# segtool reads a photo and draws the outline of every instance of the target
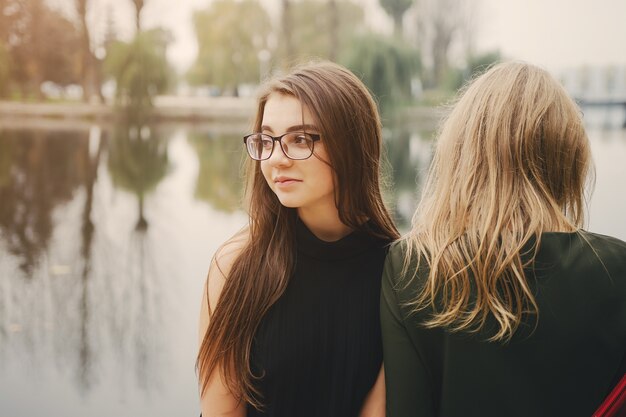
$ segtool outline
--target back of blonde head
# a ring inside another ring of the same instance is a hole
[[[446,327],[452,330],[473,332],[484,328],[488,317],[494,317],[498,325],[490,340],[510,340],[526,314],[537,314],[537,307],[523,271],[525,266],[521,254],[529,242],[534,242],[534,251],[539,247],[542,231],[574,231],[582,226],[584,214],[584,191],[590,163],[589,145],[578,108],[558,82],[544,70],[524,63],[506,63],[495,66],[468,85],[442,126],[423,196],[413,220],[413,228],[406,239],[408,247],[406,269],[416,255],[421,266],[427,265],[428,276],[413,306],[418,310],[430,306],[434,313],[425,325]]]

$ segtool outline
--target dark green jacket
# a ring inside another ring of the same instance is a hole
[[[414,299],[427,274],[423,269],[407,286],[407,278],[401,274],[405,252],[403,242],[395,243],[389,252],[384,270],[381,299],[381,314],[386,382],[388,417],[507,417],[516,416],[531,417],[546,416],[589,417],[626,371],[626,243],[616,239],[587,232],[573,233],[544,233],[535,262],[534,274],[527,271],[526,276],[535,295],[539,313],[536,329],[529,325],[522,327],[508,344],[487,342],[488,330],[478,334],[452,333],[440,328],[426,329],[420,325],[430,312],[412,313],[405,303]]]

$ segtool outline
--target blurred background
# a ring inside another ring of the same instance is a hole
[[[375,95],[383,117],[389,188],[385,196],[401,229],[407,231],[431,157],[433,135],[445,107],[465,81],[492,63],[510,59],[522,59],[549,69],[581,105],[592,146],[596,167],[595,189],[589,200],[588,230],[626,239],[626,29],[626,2],[619,0],[525,0],[13,0],[0,0],[0,415],[9,417],[45,414],[56,416],[198,416],[195,363],[198,304],[210,259],[219,245],[247,222],[241,207],[243,146],[241,137],[249,131],[258,83],[294,63],[316,57],[334,60],[354,70]]]

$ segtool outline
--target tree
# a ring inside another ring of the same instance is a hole
[[[110,146],[110,151],[108,159],[108,166],[114,186],[125,190],[137,196],[138,218],[135,228],[138,231],[145,231],[148,227],[148,222],[145,216],[145,198],[156,189],[157,185],[165,178],[170,169],[167,141],[163,140],[156,131],[149,129],[130,120],[129,123],[125,122],[117,126],[114,133],[115,137]]]
[[[303,0],[292,4],[290,13],[293,29],[290,41],[292,48],[291,54],[286,53],[286,47],[281,47],[280,57],[286,61],[300,60],[311,57],[318,57],[334,60],[343,54],[352,38],[364,30],[363,10],[361,6],[349,1],[337,1],[331,0],[328,4],[315,0]],[[282,37],[281,42],[285,44],[286,40]]]
[[[463,67],[449,67],[444,75],[444,76],[439,87],[448,92],[455,92],[470,80],[485,71],[491,66],[501,61],[501,56],[499,51],[492,51],[481,54],[469,56]]]
[[[5,59],[10,65],[0,64],[0,70],[5,78],[1,81],[0,94],[7,94],[19,88],[22,97],[33,96],[44,98],[40,87],[43,81],[52,81],[61,85],[76,83],[79,79],[80,62],[79,57],[79,38],[75,23],[69,20],[61,13],[49,7],[40,0],[0,0],[0,49],[2,49],[0,60]]]
[[[284,46],[285,56],[289,57],[293,56],[292,33],[293,33],[292,28],[291,4],[290,0],[281,0],[282,7],[281,24],[282,31],[282,35],[281,39]]]
[[[8,51],[3,42],[0,39],[0,97],[6,97],[9,91],[10,67],[10,60]]]
[[[80,46],[81,60],[81,83],[83,90],[83,100],[88,101],[92,96],[96,95],[102,103],[104,101],[104,97],[101,90],[102,81],[101,64],[93,52],[91,42],[91,37],[87,20],[87,13],[90,0],[75,0],[76,7],[79,20]]]
[[[466,79],[472,78],[481,73],[485,71],[490,67],[502,60],[501,54],[499,50],[496,50],[476,55],[472,55],[468,58],[467,67],[467,75]]]
[[[430,71],[429,77],[424,80],[428,87],[440,87],[448,73],[450,65],[449,60],[449,54],[452,46],[456,41],[473,42],[474,28],[471,18],[475,6],[474,2],[464,2],[460,0],[420,0],[417,4],[416,15],[417,37],[423,56],[423,62],[429,65]],[[472,53],[472,45],[464,45],[466,60]]]
[[[342,59],[343,63],[362,79],[377,99],[383,110],[387,110],[394,104],[409,101],[411,97],[411,81],[420,74],[421,65],[418,51],[395,39],[391,39],[380,35],[369,34],[354,39]]]
[[[437,7],[433,16],[432,25],[433,23],[433,36],[432,47],[433,67],[434,79],[438,86],[448,68],[448,51],[458,25],[457,17],[454,13],[450,13],[442,7]]]
[[[203,84],[215,85],[226,89],[230,88],[237,94],[237,86],[242,83],[258,83],[260,76],[260,68],[259,51],[268,49],[267,39],[271,31],[270,19],[265,10],[255,0],[243,0],[239,2],[235,2],[228,0],[218,0],[213,2],[208,10],[194,12],[193,20],[199,48],[197,59],[188,74],[188,78],[191,83],[196,85]]]
[[[10,14],[7,8],[8,4],[8,0],[0,0],[0,97],[4,97],[8,96],[10,89],[12,71],[11,70],[10,65],[12,58],[9,50],[8,43],[11,29]]]
[[[199,162],[199,172],[197,179],[194,196],[196,199],[208,202],[216,209],[226,212],[233,212],[239,209],[243,196],[243,186],[244,182],[241,177],[242,171],[241,159],[242,155],[240,141],[235,135],[225,134],[208,134],[191,133],[189,139],[190,144],[195,148]]]
[[[141,30],[141,25],[140,16],[143,9],[145,5],[145,1],[143,0],[132,0],[135,10],[135,16],[136,30],[138,34]]]
[[[80,51],[81,41],[79,34],[74,23],[58,13],[48,13],[42,24],[45,37],[42,41],[43,46],[40,57],[41,61],[41,75],[43,80],[50,81],[60,85],[68,85],[80,82],[80,67],[81,55]]]
[[[85,174],[84,167],[78,162],[89,144],[82,133],[70,132],[50,132],[45,134],[41,131],[18,130],[4,132],[0,141],[0,210],[0,236],[5,242],[7,250],[20,260],[20,268],[30,276],[44,254],[48,252],[48,247],[53,237],[55,222],[55,211],[64,206],[75,197],[76,189],[81,186]],[[10,164],[10,169],[6,171],[6,163]],[[8,160],[3,156],[8,154]]]
[[[380,0],[380,3],[383,9],[392,17],[394,24],[394,34],[399,37],[403,34],[403,18],[406,12],[413,4],[414,0]]]
[[[339,37],[340,19],[338,7],[336,0],[328,0],[329,28],[330,40],[329,59],[334,61],[336,60],[339,48]]]
[[[116,41],[111,45],[105,61],[105,70],[116,82],[116,104],[127,110],[127,117],[143,122],[143,118],[147,116],[153,104],[153,97],[167,89],[170,71],[166,56],[166,47],[171,37],[168,32],[161,29],[154,29],[146,32],[141,32],[129,43]]]
[[[23,95],[27,95],[27,93],[34,93],[39,99],[43,98],[40,86],[43,81],[42,70],[42,58],[44,35],[43,25],[47,21],[44,17],[46,13],[46,7],[42,2],[35,0],[30,0],[22,2],[15,2],[19,8],[15,14],[18,22],[15,22],[14,31],[19,37],[16,41],[13,51],[16,58],[15,63],[12,67],[13,71],[13,76],[18,79]]]

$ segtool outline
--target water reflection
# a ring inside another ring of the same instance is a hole
[[[158,365],[172,349],[160,331],[168,306],[162,290],[168,269],[161,265],[157,251],[163,250],[154,243],[160,237],[150,233],[144,203],[168,173],[169,165],[166,140],[161,139],[154,130],[130,125],[116,128],[110,141],[106,131],[95,128],[88,132],[3,131],[0,143],[0,233],[0,366],[34,364],[35,381],[49,371],[63,375],[72,374],[78,395],[84,396],[110,378],[123,384],[131,376],[136,386],[148,392],[165,381]],[[102,201],[108,197],[115,199],[113,203]],[[57,389],[51,385],[44,390]],[[3,405],[5,394],[0,394]]]
[[[12,131],[0,132],[0,233],[8,251],[18,259],[19,265],[26,277],[30,276],[41,257],[47,251],[54,227],[52,216],[54,209],[71,199],[76,188],[85,180],[87,145],[84,134],[72,132]]]
[[[87,129],[50,131],[0,130],[0,400],[3,415],[30,415],[45,407],[54,414],[72,416],[146,415],[157,416],[198,415],[194,363],[197,306],[202,284],[213,250],[246,222],[240,209],[242,189],[241,167],[244,153],[240,135],[183,126],[144,126],[126,124]],[[383,133],[389,163],[386,172],[393,186],[386,197],[391,203],[400,229],[407,230],[431,159],[432,133],[413,126],[395,126]],[[597,182],[591,208],[591,230],[626,238],[625,201],[614,196],[626,179],[626,130],[589,131],[597,167]],[[41,396],[34,403],[24,394],[34,390]]]
[[[91,387],[92,381],[91,377],[92,351],[89,335],[90,307],[92,301],[89,296],[88,285],[92,270],[93,243],[95,228],[93,220],[94,189],[98,173],[98,169],[102,155],[108,141],[100,135],[100,129],[93,129],[90,133],[86,151],[81,154],[85,170],[84,181],[85,193],[84,206],[81,218],[81,241],[80,250],[82,265],[80,276],[80,298],[79,307],[80,327],[80,341],[78,375],[79,385],[83,390],[87,390]]]
[[[243,147],[242,136],[212,132],[190,132],[189,141],[197,153],[199,164],[199,171],[194,195],[198,199],[210,203],[214,208],[227,212],[231,212],[240,209],[243,189]]]
[[[391,195],[386,199],[392,202],[391,206],[395,220],[400,230],[404,231],[408,230],[412,216],[420,194],[422,184],[426,176],[431,157],[431,149],[433,132],[421,130],[414,126],[406,125],[397,126],[393,129],[384,131],[386,152],[389,163],[389,171],[391,171],[392,187]]]
[[[138,232],[144,232],[148,227],[148,222],[145,216],[144,204],[146,196],[153,191],[168,172],[169,166],[167,151],[167,142],[158,135],[158,130],[154,129],[147,125],[128,123],[123,123],[115,128],[114,135],[109,155],[108,166],[114,186],[128,191],[136,196],[138,204],[138,219],[135,228]]]

